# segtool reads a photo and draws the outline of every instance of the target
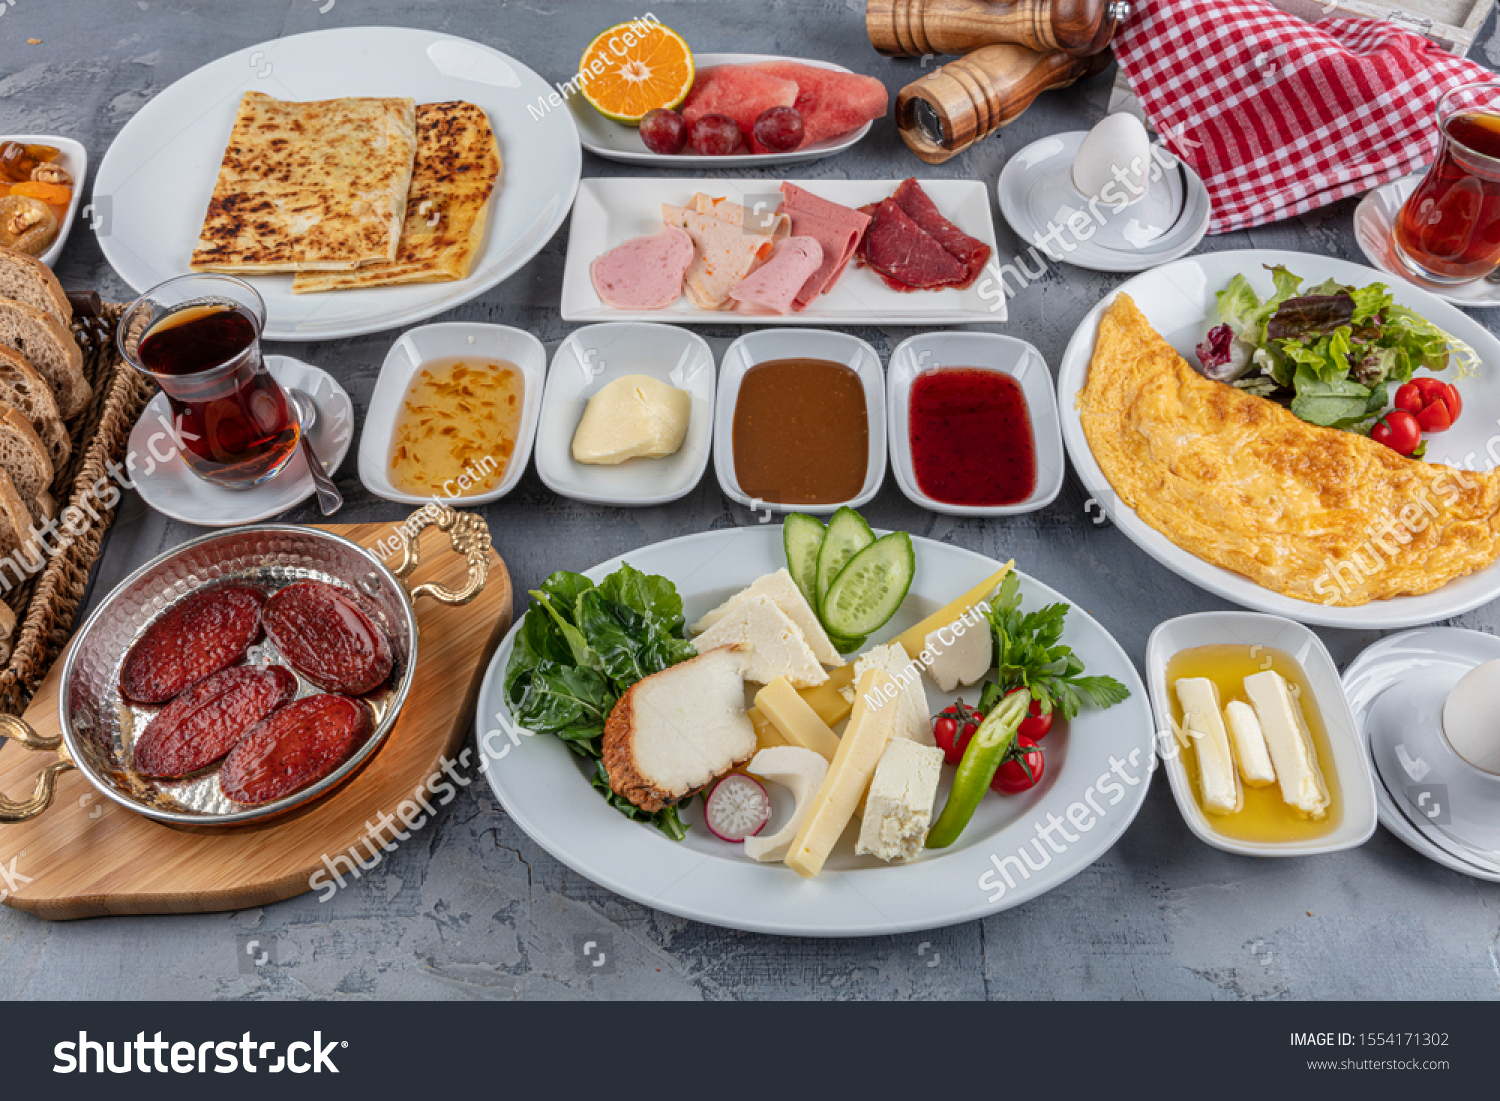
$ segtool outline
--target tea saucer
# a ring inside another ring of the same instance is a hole
[[[1379,822],[1407,845],[1445,867],[1481,879],[1500,883],[1500,863],[1495,854],[1467,845],[1453,833],[1480,808],[1470,806],[1455,813],[1450,801],[1472,799],[1465,785],[1465,767],[1446,745],[1440,730],[1441,709],[1431,710],[1430,730],[1415,729],[1408,697],[1442,696],[1464,673],[1487,661],[1500,658],[1500,637],[1459,628],[1422,628],[1383,638],[1356,657],[1343,674],[1343,685],[1365,750],[1373,759]],[[1393,720],[1402,735],[1402,744],[1394,744],[1391,732]]]
[[[1459,286],[1440,286],[1415,278],[1395,255],[1392,237],[1395,220],[1407,197],[1415,190],[1422,173],[1410,175],[1373,189],[1362,198],[1354,213],[1355,236],[1359,246],[1372,265],[1385,272],[1421,288],[1454,305],[1467,308],[1487,308],[1500,306],[1500,284],[1483,279]]]
[[[1086,130],[1054,134],[1029,144],[1009,159],[996,184],[1001,212],[1019,238],[1053,259],[1086,269],[1114,272],[1140,272],[1180,257],[1195,249],[1206,234],[1211,214],[1210,200],[1201,179],[1190,167],[1168,154],[1172,167],[1156,161],[1145,198],[1113,213],[1108,203],[1083,199],[1071,184],[1072,165],[1087,134]]]
[[[199,526],[226,527],[272,519],[311,496],[315,489],[302,448],[273,480],[252,488],[237,490],[211,484],[194,475],[178,456],[172,437],[172,420],[166,395],[157,392],[134,427],[129,440],[125,474],[147,504],[171,518]],[[267,354],[264,358],[272,376],[285,387],[301,390],[312,398],[319,414],[309,438],[331,476],[337,470],[349,450],[354,434],[354,410],[348,394],[326,371],[287,356]]]

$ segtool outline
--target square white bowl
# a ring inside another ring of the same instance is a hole
[[[497,487],[483,493],[442,498],[466,505],[487,503],[502,498],[513,489],[526,469],[534,442],[545,382],[546,352],[541,342],[528,332],[506,326],[477,323],[446,323],[416,327],[403,334],[392,346],[385,359],[372,394],[359,446],[358,465],[361,482],[376,496],[407,504],[423,504],[433,498],[400,491],[391,484],[388,472],[392,433],[410,383],[419,367],[434,360],[458,357],[511,362],[522,372],[524,389],[522,411],[515,445],[504,478]]]
[[[38,259],[49,267],[54,267],[64,248],[78,214],[87,174],[88,158],[86,148],[76,140],[56,135],[25,134],[21,135],[0,134],[0,141],[14,141],[25,144],[50,146],[59,150],[59,155],[53,162],[66,169],[72,178],[72,194],[65,217],[61,218],[57,238]],[[94,221],[99,232],[107,232],[108,211],[99,211]]]
[[[537,470],[544,483],[559,495],[591,503],[629,507],[653,506],[676,500],[692,491],[701,479],[709,461],[714,422],[715,360],[708,342],[682,327],[652,323],[622,322],[586,326],[566,336],[554,353],[546,384],[535,451]],[[648,375],[691,394],[691,416],[683,446],[673,455],[656,459],[636,458],[615,466],[584,464],[572,459],[571,442],[589,399],[611,381],[633,374]]]
[[[1146,659],[1147,683],[1157,723],[1157,752],[1164,762],[1172,793],[1189,828],[1204,842],[1225,851],[1248,856],[1300,856],[1324,854],[1360,846],[1374,833],[1377,817],[1373,774],[1333,659],[1319,637],[1306,626],[1278,616],[1249,612],[1204,612],[1179,617],[1160,624],[1149,637]],[[1172,732],[1170,687],[1166,679],[1168,661],[1181,651],[1212,645],[1240,645],[1281,650],[1296,659],[1307,677],[1326,729],[1343,803],[1343,819],[1333,832],[1321,838],[1286,842],[1253,842],[1227,837],[1214,828],[1209,815],[1200,807]]]
[[[895,348],[888,369],[888,426],[892,464],[900,489],[912,502],[931,511],[953,515],[983,517],[1009,516],[1036,510],[1051,504],[1061,492],[1066,469],[1054,384],[1047,364],[1035,346],[1013,337],[982,332],[938,331],[913,336]],[[1029,411],[1038,474],[1035,490],[1026,500],[1011,505],[989,506],[956,505],[938,501],[921,492],[914,472],[909,429],[910,399],[913,382],[921,374],[944,368],[971,368],[1010,375],[1020,384]]]
[[[868,343],[845,333],[815,329],[764,329],[742,335],[727,350],[721,362],[715,427],[714,460],[722,492],[738,503],[756,509],[826,515],[843,506],[858,508],[875,497],[884,481],[887,453],[884,375],[879,357]],[[858,495],[849,500],[817,505],[793,504],[754,500],[740,488],[733,466],[733,424],[735,408],[746,371],[766,362],[798,358],[837,362],[855,371],[863,385],[867,409],[868,443],[866,479]]]

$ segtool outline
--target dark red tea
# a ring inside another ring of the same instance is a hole
[[[190,305],[165,316],[148,330],[137,351],[139,362],[155,375],[172,406],[184,460],[203,478],[225,485],[250,486],[279,471],[298,444],[298,428],[281,387],[272,378],[260,357],[256,322],[246,310],[230,303]]]
[[[945,368],[920,375],[913,381],[910,399],[909,428],[913,466],[918,488],[931,499],[951,505],[997,506],[1021,503],[1033,494],[1037,481],[1035,445],[1027,404],[1020,384],[1008,374],[972,368]]]
[[[1394,233],[1397,248],[1423,272],[1442,281],[1461,282],[1484,276],[1500,265],[1500,116],[1482,112],[1464,112],[1447,119],[1438,159],[1399,212]]]

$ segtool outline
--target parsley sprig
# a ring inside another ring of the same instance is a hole
[[[1111,676],[1085,676],[1083,661],[1061,640],[1070,606],[1060,602],[1029,613],[1022,613],[1018,574],[1012,572],[1006,577],[988,613],[993,633],[998,680],[1003,691],[1024,685],[1041,704],[1043,714],[1057,709],[1066,720],[1074,717],[1085,700],[1102,709],[1125,700],[1130,694],[1123,684]]]

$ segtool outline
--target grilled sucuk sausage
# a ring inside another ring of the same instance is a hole
[[[260,590],[244,586],[227,585],[196,592],[170,609],[152,624],[127,655],[121,673],[120,690],[126,699],[139,704],[157,704],[167,702],[192,685],[236,663],[261,636],[262,608],[267,599]]]
[[[279,665],[263,667],[239,666],[228,668],[192,686],[154,716],[134,745],[133,758],[136,770],[149,777],[175,779],[197,771],[223,758],[252,727],[295,696],[298,682],[291,671]]]
[[[318,695],[302,698],[277,710],[259,723],[232,749],[218,775],[222,792],[237,804],[258,805],[281,798],[327,776],[349,759],[364,742],[372,729],[371,711],[364,702],[339,695]]]
[[[290,665],[315,685],[327,691],[356,696],[367,693],[383,684],[390,674],[393,663],[391,643],[373,617],[361,607],[357,595],[322,581],[305,581],[284,587],[268,600],[263,615],[267,635]]]

